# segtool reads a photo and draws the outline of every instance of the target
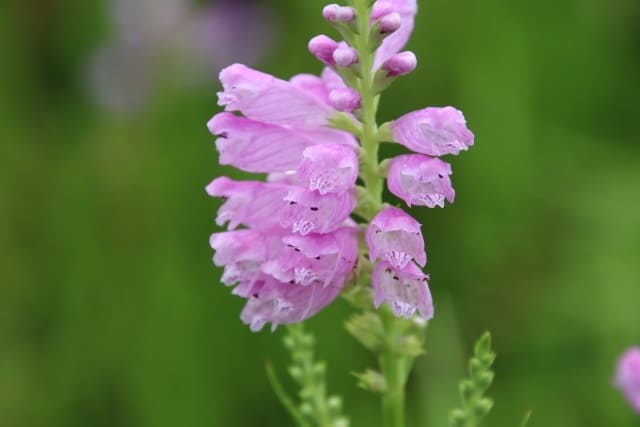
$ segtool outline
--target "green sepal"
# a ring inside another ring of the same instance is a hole
[[[338,112],[329,118],[328,122],[329,126],[335,129],[346,131],[352,134],[357,137],[361,135],[362,131],[362,126],[360,122],[355,121],[351,115],[342,112]]]

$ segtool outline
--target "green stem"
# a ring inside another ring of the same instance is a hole
[[[358,81],[358,90],[361,96],[361,106],[359,114],[362,125],[361,143],[362,147],[361,166],[361,176],[373,202],[378,206],[382,203],[383,178],[379,172],[378,143],[377,136],[378,128],[376,117],[379,97],[374,91],[374,74],[373,70],[374,52],[370,51],[369,41],[370,37],[370,9],[367,0],[353,0],[358,19],[358,35],[355,41],[359,56],[361,77]]]
[[[380,364],[382,372],[386,382],[386,390],[382,397],[383,405],[384,427],[404,427],[405,387],[410,361],[398,352],[398,341],[401,336],[397,328],[397,321],[393,315],[387,308],[380,311],[385,331],[385,341],[382,352],[380,356]]]
[[[382,204],[382,197],[384,178],[380,172],[379,157],[378,125],[376,119],[379,97],[374,88],[374,74],[373,65],[375,57],[375,53],[371,51],[370,42],[371,31],[370,22],[370,0],[353,0],[353,6],[356,11],[358,22],[358,34],[355,42],[359,55],[361,77],[358,81],[357,89],[361,96],[361,107],[359,113],[359,118],[362,124],[362,131],[360,140],[362,153],[361,158],[361,170],[360,174],[372,202],[377,212]],[[386,307],[378,312],[384,326],[385,342],[379,355],[379,361],[386,384],[385,390],[382,396],[384,427],[404,427],[405,385],[410,363],[410,359],[400,354],[397,347],[401,333],[398,329],[398,322],[393,315]]]

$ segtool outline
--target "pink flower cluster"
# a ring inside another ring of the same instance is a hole
[[[220,162],[247,172],[267,174],[267,181],[235,181],[225,177],[216,178],[207,188],[209,195],[226,199],[218,212],[217,223],[228,227],[228,231],[211,236],[215,265],[224,266],[223,283],[234,288],[233,293],[248,300],[240,318],[254,330],[260,330],[266,322],[276,325],[301,321],[313,315],[335,299],[351,275],[358,257],[358,227],[350,216],[356,207],[356,186],[361,148],[352,134],[329,127],[329,123],[340,114],[356,123],[357,110],[361,107],[361,95],[340,77],[361,67],[359,52],[346,42],[319,35],[310,40],[308,50],[327,66],[320,76],[302,74],[285,81],[238,64],[231,65],[219,75],[224,89],[219,95],[219,104],[226,109],[212,118],[207,126],[215,136]],[[414,153],[395,157],[389,162],[387,182],[390,191],[411,206],[443,207],[445,199],[452,203],[455,194],[450,182],[451,166],[438,158],[447,154],[457,154],[473,144],[473,135],[466,127],[462,113],[451,107],[431,107],[404,115],[388,125],[392,141],[403,145]],[[427,276],[421,270],[427,260],[420,223],[399,208],[384,206],[368,225],[365,238],[373,268],[372,279],[375,307],[387,301],[397,316],[410,317],[417,311],[425,320],[433,317],[433,306]],[[372,66],[377,80],[389,80],[410,72],[418,65],[413,52],[401,52],[413,29],[417,7],[416,0],[377,0],[373,5],[370,24],[372,35],[379,43]],[[323,16],[338,27],[351,25],[357,16],[354,8],[332,4],[324,8]]]
[[[224,90],[219,93],[219,103],[227,111],[215,115],[208,123],[209,130],[218,137],[216,144],[221,164],[230,165],[247,172],[268,174],[267,181],[237,181],[224,177],[217,178],[207,186],[207,192],[212,196],[226,199],[217,214],[217,225],[226,225],[229,231],[212,234],[210,242],[215,251],[214,264],[225,267],[221,282],[234,287],[233,293],[248,300],[240,318],[254,330],[260,330],[266,322],[274,326],[301,321],[313,315],[336,298],[355,266],[358,248],[356,226],[349,218],[356,205],[355,184],[358,174],[357,140],[348,133],[328,128],[327,123],[330,117],[337,112],[328,102],[332,88],[346,88],[341,79],[328,69],[320,77],[299,74],[287,82],[235,63],[224,69],[220,75]]]
[[[615,384],[621,391],[633,409],[640,414],[640,347],[635,347],[626,351],[621,357],[618,362],[615,380]]]

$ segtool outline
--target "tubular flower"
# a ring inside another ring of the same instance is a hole
[[[616,387],[620,389],[626,399],[634,410],[640,414],[640,347],[635,347],[626,351],[621,357],[618,362],[615,383]]]
[[[377,216],[373,218],[366,232],[366,240],[372,262],[374,262],[379,258],[386,260],[392,267],[403,269],[412,259],[423,267],[427,261],[423,237],[421,231],[421,224],[402,210],[394,207],[387,206],[383,208]]]
[[[405,115],[394,121],[392,125],[393,136],[396,141],[413,151],[431,156],[439,156],[450,154],[456,155],[474,144],[474,138],[473,133],[467,129],[465,118],[461,112],[452,107],[429,107]]]
[[[385,260],[376,264],[372,278],[372,283],[375,295],[374,306],[379,307],[384,301],[389,302],[396,316],[410,318],[417,310],[421,317],[427,320],[432,318],[434,311],[431,294],[428,285],[429,277],[422,272],[415,264],[409,263],[403,269],[395,268]]]
[[[436,206],[444,207],[444,199],[453,204],[455,192],[451,185],[450,176],[452,172],[451,165],[437,158],[432,158],[418,154],[412,155],[402,155],[395,158],[389,163],[388,186],[392,193],[406,202],[408,206],[416,205],[425,206],[432,208]]]

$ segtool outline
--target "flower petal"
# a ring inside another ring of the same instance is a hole
[[[218,137],[216,145],[220,155],[219,160],[220,164],[229,165],[248,172],[260,173],[283,172],[296,169],[303,159],[303,153],[305,149],[319,142],[308,138],[304,133],[280,126],[260,122],[225,112],[216,115],[208,123],[209,130]]]

